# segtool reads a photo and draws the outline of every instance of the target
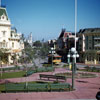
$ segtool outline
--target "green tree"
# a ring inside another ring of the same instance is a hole
[[[34,46],[37,47],[41,47],[42,45],[42,44],[39,40],[35,42],[34,41]]]
[[[9,50],[6,49],[0,49],[0,60],[5,63],[9,62],[8,61],[8,55],[7,51]]]
[[[36,50],[32,48],[28,42],[24,42],[24,50],[22,52],[22,56],[21,55],[20,60],[18,60],[22,63],[24,63],[26,60],[28,64],[29,63],[33,61],[33,57],[34,59],[35,57],[36,52],[35,54]],[[26,55],[26,57],[23,56],[24,55]],[[24,62],[24,60],[25,60],[25,61]]]
[[[44,42],[42,46],[38,51],[38,56],[42,58],[44,58],[48,56],[49,51],[49,47],[47,42]]]

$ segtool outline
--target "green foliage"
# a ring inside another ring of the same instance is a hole
[[[69,65],[68,64],[64,64],[63,67],[65,68],[69,68]]]
[[[19,70],[20,70],[20,66],[16,65],[14,66],[16,67],[12,67],[8,68],[10,67],[6,68],[2,68],[2,70],[3,72],[8,71],[8,72],[12,70],[12,71]]]
[[[20,71],[18,72],[9,72],[3,73],[1,79],[14,78],[23,77],[24,76],[26,72],[24,71]]]
[[[5,91],[5,85],[4,84],[0,84],[0,94],[1,92],[1,91]]]
[[[43,64],[44,67],[51,67],[53,65],[49,64]]]
[[[59,81],[55,81],[52,83],[56,84],[60,82]]]
[[[0,85],[0,93],[1,91],[10,92],[26,92],[31,91],[32,92],[37,91],[37,92],[41,91],[45,92],[43,91],[70,91],[71,86],[69,85],[71,84],[65,83],[41,83],[33,82],[35,83],[29,82],[27,86],[27,88],[25,83],[9,83],[5,84],[5,87],[4,85]]]
[[[47,57],[49,52],[49,47],[47,42],[43,43],[42,42],[42,47],[38,49],[38,57],[43,58]]]
[[[46,72],[53,71],[55,69],[51,67],[40,67],[42,68],[37,68],[36,72]]]
[[[92,73],[88,73],[80,72],[76,74],[75,73],[75,78],[90,78],[97,77],[97,75]],[[72,73],[71,72],[67,72],[65,73],[57,73],[56,75],[60,76],[64,76],[68,78],[72,78]]]
[[[27,72],[27,76],[34,74],[32,73],[43,72],[50,72],[54,70],[54,68],[50,67],[42,67],[40,68],[36,68],[33,70],[28,70]],[[26,74],[25,73],[25,75],[26,75]]]
[[[0,61],[4,62],[5,63],[9,62],[8,61],[8,57],[6,56],[9,54],[5,53],[9,50],[5,49],[0,49]]]
[[[39,41],[35,41],[34,44],[35,47],[41,47],[42,45],[43,44]]]
[[[93,67],[86,66],[84,69],[80,69],[80,71],[84,71],[93,72],[100,72],[100,68],[96,68],[95,66]]]
[[[49,48],[48,43],[46,42],[41,43],[40,41],[36,41],[35,43],[34,41],[34,45],[35,47],[34,48],[30,46],[28,42],[23,43],[25,44],[25,48],[22,52],[22,55],[19,60],[20,63],[26,63],[24,62],[28,63],[32,62],[34,65],[36,69],[35,59],[38,58],[44,59],[44,58],[48,56]],[[27,55],[25,58],[24,55]]]
[[[33,58],[35,58],[36,51],[29,45],[27,44],[25,48],[22,52],[22,56],[20,58],[19,62],[24,63],[28,63],[32,62]],[[24,57],[24,55],[25,55],[25,56]]]

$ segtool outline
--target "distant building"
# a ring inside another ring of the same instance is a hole
[[[59,36],[57,41],[58,47],[59,49],[68,48],[66,49],[71,49],[71,47],[74,47],[74,43],[75,37],[74,33],[70,32],[66,32],[66,30],[64,29],[62,29],[60,36]]]
[[[16,59],[18,59],[21,54],[21,53],[24,48],[24,44],[22,40],[21,39],[21,34],[17,33],[17,29],[16,28],[12,28],[11,25],[11,23],[8,17],[7,12],[5,7],[0,7],[0,49],[4,49],[8,50],[5,52],[8,59],[8,63],[10,64],[14,63],[13,59],[13,55],[14,57],[16,54]],[[4,63],[6,62],[1,62]]]
[[[33,44],[32,33],[30,33],[27,39],[27,42],[30,44],[31,48]]]
[[[48,40],[48,45],[49,43],[50,48],[52,48],[56,49],[56,46],[57,40],[55,39],[51,40]]]
[[[67,61],[67,55],[69,51],[72,47],[74,47],[75,40],[75,36],[74,33],[70,32],[66,32],[65,28],[64,30],[63,28],[59,37],[58,36],[57,45],[57,53],[61,55],[62,57],[62,58],[63,61]]]
[[[79,50],[78,50],[80,54],[80,62],[85,62],[87,64],[100,64],[100,28],[85,28],[87,29],[82,29],[78,32],[79,40]]]

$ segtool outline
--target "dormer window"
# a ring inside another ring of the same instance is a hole
[[[6,20],[7,19],[4,13],[1,17],[1,20]]]

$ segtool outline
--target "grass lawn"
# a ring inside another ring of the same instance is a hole
[[[1,92],[1,91],[5,91],[5,85],[4,84],[0,84],[0,94]]]
[[[13,78],[24,77],[25,73],[27,72],[24,71],[21,71],[17,72],[10,72],[4,73],[2,74],[2,78],[0,77],[2,79]]]

